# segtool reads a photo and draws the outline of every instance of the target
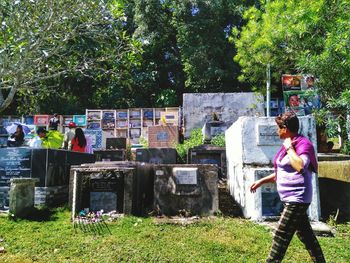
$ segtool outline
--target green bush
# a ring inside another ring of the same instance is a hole
[[[203,144],[203,137],[202,132],[200,128],[192,130],[192,131],[189,138],[185,140],[184,140],[183,144],[177,144],[176,146],[176,150],[181,161],[185,163],[186,161],[186,159],[187,153],[189,149],[199,145]]]
[[[148,141],[145,137],[141,136],[139,140],[139,142],[142,146],[144,148],[148,148],[149,147],[148,142]]]
[[[340,150],[341,153],[344,154],[348,154],[349,156],[350,152],[350,141],[346,141],[343,146]]]
[[[213,145],[221,147],[225,147],[225,134],[220,134],[212,138],[211,143]]]

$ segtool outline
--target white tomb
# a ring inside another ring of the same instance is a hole
[[[280,216],[280,212],[283,208],[278,195],[275,184],[266,184],[257,189],[256,193],[250,193],[250,185],[255,181],[274,172],[273,161],[275,155],[281,146],[283,142],[277,135],[277,128],[274,117],[239,117],[237,121],[225,132],[226,146],[228,181],[229,190],[234,199],[241,206],[244,217],[254,220],[263,220]],[[304,117],[299,117],[300,127],[299,132],[310,139],[317,151],[316,138],[316,126],[315,119],[309,115]],[[309,218],[314,221],[318,221],[320,217],[320,207],[318,181],[317,174],[313,174],[312,185],[313,183],[313,200],[309,208]]]

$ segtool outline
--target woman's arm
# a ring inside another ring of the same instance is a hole
[[[251,185],[250,190],[253,193],[255,193],[257,188],[258,188],[262,185],[266,183],[274,183],[275,181],[275,173],[274,173],[270,175],[262,178],[259,180],[255,182]]]

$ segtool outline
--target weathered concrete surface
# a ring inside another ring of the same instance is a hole
[[[187,215],[212,215],[219,211],[218,196],[218,188],[217,184],[218,176],[218,169],[216,165],[156,165],[154,168],[155,172],[154,193],[154,206],[161,214],[171,216],[177,215],[184,213]]]
[[[183,110],[185,133],[185,137],[189,137],[191,131],[196,128],[202,128],[206,121],[212,120],[212,114],[215,113],[218,115],[220,120],[225,122],[228,127],[241,116],[264,116],[264,101],[262,95],[254,93],[185,93],[183,96]]]
[[[139,148],[141,149],[136,149],[136,161],[139,162],[143,162],[155,164],[175,164],[177,160],[177,151],[173,148]]]
[[[338,220],[343,220],[348,221],[350,218],[350,183],[332,179],[319,177],[319,182],[320,196],[321,204],[321,208],[322,216],[323,220],[328,220],[330,216],[335,217],[338,212]]]
[[[344,182],[350,183],[350,161],[319,161],[319,171],[318,173],[320,178],[326,178],[333,179]]]
[[[127,167],[103,167],[75,167],[71,169],[71,174],[72,178],[70,188],[72,192],[72,197],[71,201],[72,207],[72,219],[74,220],[75,216],[84,208],[88,208],[92,211],[95,208],[102,209],[108,211],[112,209],[110,204],[101,205],[101,201],[106,199],[102,197],[98,198],[94,195],[90,194],[98,192],[91,187],[91,181],[97,178],[105,181],[104,184],[111,188],[108,184],[110,175],[117,179],[111,183],[116,184],[115,189],[101,191],[102,195],[109,193],[113,194],[116,199],[114,203],[116,205],[113,210],[116,210],[121,213],[130,214],[132,213],[133,197],[133,182],[135,175],[135,169]],[[92,204],[91,201],[97,201],[97,204]]]
[[[321,206],[322,216],[324,220],[328,219],[330,215],[334,216],[338,213],[338,219],[342,220],[346,220],[350,219],[350,163],[349,159],[344,161],[319,161],[319,180],[320,192]]]
[[[137,162],[118,161],[116,162],[98,162],[91,164],[84,164],[72,167],[70,172],[69,193],[69,206],[73,209],[73,200],[76,199],[76,206],[73,210],[78,213],[82,207],[83,202],[81,201],[82,195],[80,194],[83,186],[81,185],[82,177],[89,177],[89,173],[98,173],[98,171],[129,171],[127,176],[124,176],[124,197],[118,199],[117,202],[125,202],[122,206],[122,212],[139,216],[146,214],[153,209],[153,182],[154,182],[152,166],[150,164]],[[77,175],[74,173],[80,173],[83,175]],[[76,193],[74,193],[74,189],[78,189]],[[119,195],[122,193],[119,190]],[[126,193],[127,197],[125,197]]]
[[[241,117],[225,132],[226,146],[226,152],[228,176],[228,183],[231,195],[233,195],[236,201],[241,205],[244,216],[256,220],[261,220],[271,216],[275,213],[275,216],[279,216],[277,201],[273,194],[277,190],[271,186],[258,189],[255,194],[250,193],[250,187],[253,182],[261,178],[261,176],[266,176],[273,172],[273,158],[281,146],[282,142],[277,135],[277,127],[273,117]],[[300,124],[300,133],[309,138],[316,149],[316,125],[313,117],[308,116],[299,118]],[[313,175],[313,200],[309,209],[309,217],[313,220],[319,220],[320,216],[320,207],[317,174]],[[275,205],[269,206],[264,198],[270,198],[276,201]]]
[[[18,217],[22,217],[27,215],[31,210],[34,206],[35,183],[40,180],[33,178],[13,178],[9,180],[11,184],[9,193],[10,197],[9,208],[10,213],[14,214],[14,216]]]
[[[350,155],[341,154],[335,153],[318,153],[317,157],[319,162],[324,161],[343,161],[350,160]]]
[[[194,148],[189,149],[187,157],[187,163],[190,164],[214,164],[218,165],[219,171],[219,179],[226,178],[227,169],[226,164],[226,151],[225,147],[219,147],[217,146],[204,144],[204,145],[194,147]]]
[[[94,150],[94,154],[97,162],[102,161],[125,161],[126,159],[126,150],[120,149],[105,149],[103,150]]]

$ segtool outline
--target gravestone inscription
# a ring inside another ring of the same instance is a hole
[[[92,175],[92,178],[90,180],[90,210],[95,211],[104,210],[105,212],[109,212],[117,209],[117,203],[118,195],[117,197],[118,187],[118,179],[122,175],[114,173],[108,173],[104,174],[100,174]]]
[[[7,148],[1,152],[0,159],[0,186],[8,186],[11,178],[15,177],[20,178],[27,178],[31,177],[31,149],[23,148],[15,148],[11,149]]]
[[[197,183],[197,168],[173,168],[173,174],[175,178],[176,183],[180,185],[196,185]]]
[[[267,125],[258,125],[258,129],[257,130],[258,134],[257,139],[257,145],[260,146],[273,146],[280,145],[281,143],[280,139],[277,133],[276,127],[275,126]]]

